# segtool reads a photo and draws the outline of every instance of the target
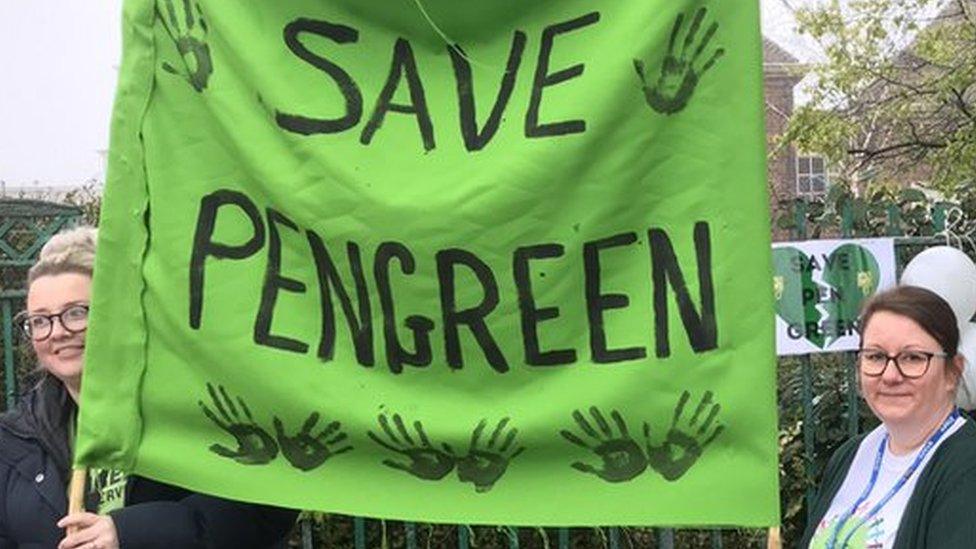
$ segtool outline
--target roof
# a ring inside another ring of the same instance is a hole
[[[766,78],[783,78],[793,80],[794,84],[802,79],[805,72],[803,65],[794,57],[770,38],[763,36],[763,72]]]
[[[763,54],[764,64],[772,64],[776,65],[789,64],[799,64],[798,60],[771,39],[763,35]]]

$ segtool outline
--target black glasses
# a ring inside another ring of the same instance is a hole
[[[52,333],[55,318],[59,321],[63,329],[72,334],[78,333],[87,330],[89,310],[89,304],[73,304],[56,314],[30,314],[25,311],[20,313],[14,318],[14,322],[18,324],[27,336],[35,341],[41,341],[47,339]]]
[[[919,378],[925,375],[933,357],[948,358],[946,353],[936,353],[918,350],[908,350],[900,352],[895,355],[889,355],[880,349],[863,349],[857,352],[858,364],[863,374],[872,377],[878,377],[882,375],[890,362],[894,362],[895,366],[903,377],[911,379]]]

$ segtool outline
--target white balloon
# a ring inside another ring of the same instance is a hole
[[[967,323],[965,328],[960,335],[959,352],[965,359],[963,375],[957,390],[956,399],[956,404],[962,408],[968,410],[976,409],[976,323]]]
[[[926,249],[911,260],[902,273],[901,284],[922,287],[932,291],[944,299],[952,308],[956,315],[961,331],[967,327],[976,311],[976,265],[963,251],[947,246],[940,246]]]

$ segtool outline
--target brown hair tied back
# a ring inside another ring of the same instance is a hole
[[[960,336],[956,316],[949,304],[937,294],[924,288],[913,286],[896,286],[896,287],[877,294],[863,307],[860,320],[860,332],[863,334],[873,315],[880,311],[886,311],[912,319],[926,332],[937,341],[949,358],[954,357],[958,350]]]

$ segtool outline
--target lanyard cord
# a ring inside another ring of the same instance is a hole
[[[848,532],[839,548],[846,548],[853,534],[883,508],[909,480],[929,452],[960,416],[958,408],[954,408],[951,414],[945,419],[940,427],[927,441],[908,469],[904,472],[895,484],[881,500]],[[889,437],[887,433],[879,445],[868,485],[852,506],[839,519],[826,545],[826,549],[838,549],[837,539],[842,529],[853,516],[858,508],[868,498],[876,483]]]

